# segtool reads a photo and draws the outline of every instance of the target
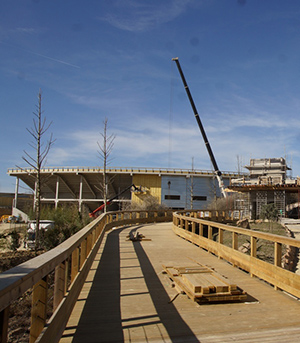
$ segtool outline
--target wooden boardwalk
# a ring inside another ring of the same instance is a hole
[[[164,223],[115,229],[106,235],[60,342],[64,343],[131,342],[199,342],[203,343],[218,342],[300,342],[300,302],[256,278],[252,278],[246,273],[236,268],[177,236],[173,233],[171,223]],[[169,278],[163,272],[162,265],[190,265],[196,261],[211,268],[235,283],[248,293],[246,302],[236,303],[198,304],[182,294],[178,295]],[[137,230],[146,237],[143,241],[131,242],[127,237],[130,232]]]

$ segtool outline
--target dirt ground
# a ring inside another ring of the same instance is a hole
[[[27,225],[23,223],[0,223],[0,233],[3,233],[7,231],[15,229],[19,229]]]

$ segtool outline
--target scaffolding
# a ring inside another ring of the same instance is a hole
[[[285,216],[286,197],[285,191],[274,191],[274,203],[276,208],[277,208],[280,219],[281,218]]]
[[[250,193],[239,193],[234,202],[234,210],[239,212],[239,215],[241,219],[244,218],[251,218],[250,197]]]
[[[256,218],[260,218],[260,215],[262,210],[265,205],[267,205],[268,201],[268,192],[266,191],[257,191],[256,194]]]

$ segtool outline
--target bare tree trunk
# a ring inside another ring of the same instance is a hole
[[[97,142],[98,146],[100,150],[98,152],[103,162],[103,169],[102,188],[104,204],[104,214],[107,210],[108,192],[107,166],[109,162],[109,157],[113,148],[114,143],[115,135],[113,135],[107,136],[107,127],[108,119],[106,118],[105,117],[104,124],[103,134],[101,134],[103,141],[102,145]]]
[[[34,208],[36,224],[35,235],[35,245],[38,250],[41,246],[40,218],[41,214],[41,190],[42,186],[41,171],[44,162],[54,141],[51,134],[49,139],[46,144],[43,145],[42,139],[44,135],[49,128],[53,122],[46,126],[46,118],[42,116],[42,93],[39,89],[38,98],[37,112],[33,112],[36,118],[33,119],[33,127],[26,130],[30,133],[34,140],[30,145],[34,149],[36,153],[36,157],[33,157],[28,153],[24,150],[25,156],[23,156],[23,160],[32,167],[35,171],[35,189]]]

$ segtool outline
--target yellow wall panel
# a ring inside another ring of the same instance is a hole
[[[148,196],[152,196],[156,198],[159,203],[161,203],[161,177],[157,175],[141,174],[134,174],[133,177],[133,184],[138,187],[140,187],[145,191],[141,193],[137,193],[133,192],[132,195],[132,202],[141,203],[142,203],[144,198]]]

